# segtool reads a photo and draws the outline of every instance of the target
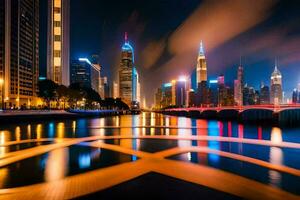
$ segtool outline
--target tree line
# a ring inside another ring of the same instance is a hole
[[[122,102],[120,98],[115,99],[109,98],[101,99],[100,95],[94,89],[85,86],[79,83],[74,83],[67,87],[63,85],[59,85],[51,80],[43,80],[38,82],[39,91],[38,92],[38,96],[43,99],[45,103],[45,107],[49,109],[53,108],[72,109],[76,109],[80,108],[87,109],[129,109],[126,103]],[[83,107],[78,105],[78,102],[84,102]],[[54,107],[53,105],[54,102]]]

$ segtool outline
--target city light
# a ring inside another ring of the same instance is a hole
[[[78,60],[84,62],[86,62],[91,65],[93,64],[88,60],[90,59],[84,58],[79,58]]]
[[[178,80],[178,81],[182,82],[186,82],[187,80],[188,79],[184,76],[180,76]]]

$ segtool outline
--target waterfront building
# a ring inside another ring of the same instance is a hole
[[[140,90],[139,75],[136,68],[132,65],[134,65],[134,51],[133,47],[129,44],[128,40],[127,33],[125,33],[125,41],[122,47],[121,59],[119,71],[119,94],[121,98],[125,103],[129,105],[133,102],[140,101]]]
[[[155,107],[156,109],[160,109],[162,106],[162,88],[158,88],[156,94],[155,92],[155,97],[154,101],[155,103]]]
[[[3,108],[10,108],[29,107],[34,105],[42,104],[37,97],[37,93],[38,89],[37,86],[39,71],[39,0],[21,0],[17,1],[7,0],[0,0],[0,68],[1,100]]]
[[[270,102],[270,92],[269,87],[263,84],[262,84],[260,88],[260,96],[259,98],[260,104],[269,104]]]
[[[201,40],[200,45],[200,46],[198,54],[197,63],[196,71],[197,79],[196,77],[197,81],[197,85],[198,85],[203,81],[207,82],[207,68],[205,55],[204,50],[203,43]]]
[[[219,94],[219,83],[225,83],[221,80],[219,80],[220,77],[218,79],[218,80],[210,80],[209,83],[209,99],[210,105],[215,107],[218,106]]]
[[[218,87],[218,105],[219,105],[223,106],[227,104],[226,102],[227,100],[227,87],[225,85],[225,79],[224,75],[220,75],[218,78],[218,83],[217,81]]]
[[[273,72],[271,76],[271,84],[270,101],[271,103],[277,105],[282,103],[283,99],[282,82],[282,76],[279,70],[278,71],[277,63],[275,63],[275,67]]]
[[[209,104],[209,91],[207,83],[207,81],[202,81],[202,82],[198,84],[196,99],[198,107],[199,106],[205,106]]]
[[[109,88],[108,80],[106,76],[102,77],[100,77],[99,93],[102,98],[106,98],[110,97],[110,93]]]
[[[245,104],[243,105],[255,105],[256,103],[257,101],[258,103],[258,95],[257,95],[255,90],[254,88],[249,86],[246,84],[244,88],[243,97],[244,95],[244,102]]]
[[[162,100],[161,104],[162,108],[173,105],[175,105],[175,102],[173,102],[173,99],[175,99],[175,91],[173,95],[173,88],[174,88],[172,83],[166,83],[164,84],[163,84],[161,88],[162,90]]]
[[[186,82],[185,78],[184,80],[182,79],[178,79],[180,80],[176,81],[175,86],[175,105],[179,107],[185,107],[186,105],[186,97],[187,99],[186,94]]]
[[[294,103],[294,104],[299,102],[299,92],[296,88],[293,90],[292,97],[292,103]]]
[[[239,106],[243,105],[242,104],[242,100],[240,94],[242,94],[241,90],[240,92],[241,87],[240,85],[240,81],[236,79],[235,81],[234,79],[234,105]]]
[[[243,68],[241,62],[241,58],[240,60],[240,64],[237,71],[237,78],[234,82],[234,105],[240,106],[244,105],[246,100],[243,96],[244,90],[244,73]]]
[[[196,95],[194,89],[190,89],[188,92],[188,105],[189,107],[193,107],[196,106]]]
[[[70,0],[48,0],[48,15],[47,48],[47,78],[51,80],[60,85],[69,86],[70,82],[70,77],[69,48],[70,50],[69,40],[70,36],[69,19]]]
[[[77,83],[81,84],[82,86],[91,88],[93,89],[100,94],[101,98],[102,97],[99,90],[100,78],[100,68],[97,67],[97,65],[93,65],[87,58],[80,58],[71,62],[71,82],[72,84]]]
[[[209,93],[207,81],[207,67],[205,55],[204,50],[203,43],[201,40],[197,60],[196,72],[197,88],[196,100],[198,106],[201,106],[209,104]]]
[[[113,98],[119,98],[119,86],[117,82],[113,81],[113,89],[112,87],[113,91]]]
[[[137,70],[136,67],[133,67],[132,72],[132,101],[140,102],[141,101],[140,96],[140,84],[139,75]]]

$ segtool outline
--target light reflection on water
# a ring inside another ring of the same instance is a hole
[[[272,143],[277,144],[283,141],[300,142],[300,128],[293,129],[263,126],[237,124],[238,122],[196,119],[192,119],[183,117],[168,116],[152,113],[142,113],[141,115],[121,116],[116,116],[104,118],[85,119],[56,121],[46,121],[42,123],[19,124],[3,126],[0,127],[0,144],[10,141],[29,139],[52,138],[68,138],[94,136],[107,136],[111,135],[120,136],[156,135],[203,136],[217,136],[243,138],[259,139],[270,140]],[[285,165],[300,169],[299,150],[291,149],[284,149],[276,147],[264,147],[253,145],[247,145],[240,143],[230,143],[215,141],[191,141],[187,140],[171,141],[144,140],[134,139],[126,139],[118,140],[116,139],[109,142],[112,144],[117,144],[122,147],[153,152],[177,146],[182,147],[193,146],[208,147],[212,149],[231,152],[267,161],[273,164]],[[76,158],[72,158],[73,165],[68,164],[71,156],[69,148],[63,148],[52,151],[41,158],[39,167],[45,170],[44,177],[46,181],[50,181],[60,179],[68,174],[71,166],[75,166],[82,170],[91,168],[95,160],[100,160],[101,153],[100,149],[82,152],[76,152]],[[227,163],[219,156],[215,154],[209,154],[188,152],[190,153],[179,155],[180,160],[191,161],[197,163],[219,167]],[[282,173],[272,170],[267,170],[266,177],[271,185],[278,186],[284,185]],[[0,168],[0,177],[7,177],[11,168]],[[170,128],[158,128],[152,127],[130,128],[136,126],[175,126],[179,127],[178,129]],[[0,156],[11,151],[11,147],[0,146]],[[128,158],[123,156],[116,156],[119,162],[128,161]],[[100,128],[105,126],[118,126],[127,128]],[[237,169],[245,167],[243,163],[239,162]],[[137,156],[130,156],[131,161],[137,160]],[[198,127],[198,129],[186,129],[182,127]],[[4,184],[3,179],[0,178],[0,187]],[[14,150],[18,150],[20,146],[16,145]],[[35,145],[43,145],[40,142]],[[101,162],[108,162],[109,159]]]

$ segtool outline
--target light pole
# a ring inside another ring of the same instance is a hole
[[[4,87],[2,86],[4,86],[4,82],[3,78],[0,78],[0,82],[1,92],[1,109],[4,110],[4,96],[3,93],[4,95],[3,89],[4,91]]]

